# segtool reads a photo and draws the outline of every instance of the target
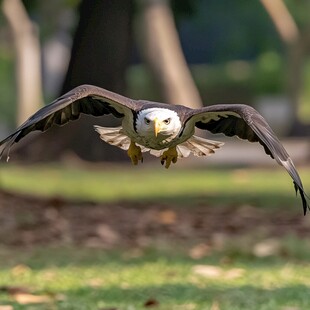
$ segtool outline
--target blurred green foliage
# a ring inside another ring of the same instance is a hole
[[[211,104],[217,102],[242,102],[250,104],[259,96],[266,94],[282,94],[285,90],[285,65],[283,59],[275,53],[270,52],[262,55],[255,61],[251,62],[241,61],[234,61],[226,63],[214,65],[195,65],[191,66],[193,77],[205,104]],[[0,118],[2,121],[6,121],[13,126],[16,104],[16,96],[14,80],[14,65],[11,55],[6,55],[5,60],[0,61],[0,89],[1,93]],[[136,65],[128,68],[127,75],[128,90],[127,95],[133,98],[147,99],[157,101],[162,101],[160,90],[158,88],[147,69],[144,65]],[[307,91],[305,100],[310,97]],[[310,66],[308,66],[309,71],[310,73]]]
[[[309,18],[310,6],[310,2],[307,0],[285,0],[285,4],[287,5],[289,11],[290,11],[299,27],[302,28],[308,25],[309,27]]]
[[[268,52],[261,55],[254,61],[231,61],[226,63],[216,64],[203,64],[190,66],[195,82],[206,105],[218,102],[242,102],[250,104],[258,97],[264,95],[276,95],[283,94],[285,90],[286,77],[285,70],[286,70],[283,58],[278,54],[274,52]],[[127,73],[128,91],[128,95],[134,98],[145,98],[157,101],[162,100],[159,88],[155,84],[147,68],[143,65],[136,65],[129,68]]]
[[[198,1],[199,5],[190,19],[177,20],[183,49],[187,59],[191,63],[217,63],[224,62],[236,59],[253,60],[260,54],[272,50],[283,54],[284,48],[271,20],[260,1],[247,1],[243,0],[227,1],[220,1],[213,0],[209,1]]]
[[[191,1],[187,0],[181,1],[172,0],[171,4],[180,30],[182,44],[185,49],[186,56],[189,60],[196,52],[204,54],[205,64],[191,65],[191,69],[204,103],[209,104],[217,102],[241,102],[252,104],[257,97],[264,95],[282,95],[286,93],[287,67],[286,57],[283,46],[267,13],[259,1],[252,1],[238,0],[231,2],[214,0],[206,2],[199,0]],[[5,26],[0,33],[0,89],[1,93],[0,116],[0,121],[9,123],[13,128],[15,115],[16,95],[14,79],[14,56],[13,49],[5,32]],[[42,44],[54,33],[58,31],[64,17],[60,13],[67,9],[76,17],[79,0],[61,0],[49,1],[29,0],[24,3],[32,19],[39,25]],[[134,65],[128,68],[127,78],[128,84],[128,95],[134,98],[143,98],[153,100],[162,101],[160,91],[145,66],[141,65]],[[302,29],[308,25],[309,0],[288,0],[285,1],[297,22]],[[310,91],[305,87],[303,88],[301,114],[305,119],[309,119],[310,111]],[[310,75],[310,66],[308,61],[304,67],[305,85],[309,85]],[[6,26],[4,18],[0,14],[0,24]],[[74,31],[74,17],[71,26]]]
[[[254,61],[233,61],[214,65],[210,64],[192,65],[191,70],[196,84],[199,90],[205,105],[223,102],[245,103],[253,105],[258,97],[266,95],[283,95],[286,91],[286,81],[287,77],[285,60],[278,54],[274,52],[268,52],[261,55]],[[0,51],[2,60],[0,62],[0,90],[1,94],[0,115],[0,120],[7,122],[10,126],[14,127],[16,104],[16,95],[14,79],[14,66],[12,54],[5,53]],[[162,101],[161,92],[145,65],[135,65],[129,67],[127,71],[127,92],[128,96],[138,99],[147,99],[157,101]],[[309,119],[309,109],[310,93],[309,88],[304,87],[302,95],[303,104],[301,109],[304,120]],[[304,74],[305,78],[304,85],[309,85],[310,81],[310,63],[308,60],[304,67]]]

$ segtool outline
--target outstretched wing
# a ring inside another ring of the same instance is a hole
[[[276,160],[281,165],[285,168],[293,180],[295,190],[300,193],[302,199],[304,214],[306,214],[307,208],[309,209],[302,183],[298,173],[289,155],[277,137],[264,118],[253,108],[247,105],[231,104],[219,104],[191,111],[188,116],[188,122],[194,122],[196,127],[207,130],[215,134],[218,133],[222,133],[228,136],[237,136],[242,139],[245,139],[251,142],[259,142],[264,148],[266,153]]]
[[[109,114],[112,114],[116,117],[122,117],[127,113],[131,113],[138,110],[142,103],[98,87],[90,85],[83,85],[75,88],[39,110],[21,125],[16,131],[0,142],[0,148],[2,145],[3,148],[0,154],[0,159],[5,152],[8,154],[11,147],[14,143],[16,143],[32,131],[45,131],[55,124],[61,126],[72,120],[77,120],[81,114],[86,114],[96,116],[101,116]]]

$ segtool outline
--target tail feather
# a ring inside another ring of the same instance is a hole
[[[195,136],[192,136],[191,138],[184,142],[176,146],[178,154],[178,158],[188,157],[191,153],[196,156],[206,156],[214,154],[216,149],[220,148],[224,143],[216,141],[210,140]],[[101,139],[109,144],[116,146],[124,150],[128,150],[131,141],[129,137],[122,132],[122,127],[113,127],[115,128],[106,127],[94,126],[95,130],[99,133]],[[147,152],[149,151],[152,156],[160,157],[166,149],[160,150],[156,150],[150,149],[141,145],[136,144],[141,147],[141,152]]]
[[[208,156],[214,154],[216,149],[218,149],[225,144],[222,142],[215,141],[206,139],[193,135],[192,137],[177,147],[177,150],[182,147],[190,151],[186,153],[187,156],[182,156],[182,154],[184,155],[184,151],[180,153],[180,157],[187,157],[191,152],[194,155],[199,157],[204,156]]]
[[[199,157],[211,155],[215,153],[215,149],[216,150],[220,148],[225,143],[216,141],[210,140],[195,136],[192,136],[191,138],[184,142],[176,146],[176,149],[178,153],[178,158],[182,158],[187,157],[192,153],[194,155]],[[150,154],[151,154],[157,157],[160,157],[166,149],[162,149],[164,150],[150,150]]]

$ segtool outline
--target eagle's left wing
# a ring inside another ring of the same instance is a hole
[[[266,153],[276,160],[281,165],[285,168],[293,180],[294,185],[296,192],[299,191],[302,200],[304,213],[304,215],[309,207],[306,199],[306,195],[299,175],[289,155],[277,137],[264,118],[253,108],[247,105],[237,104],[218,104],[191,111],[188,115],[188,122],[194,122],[196,127],[198,128],[207,130],[215,134],[218,133],[222,133],[228,136],[237,136],[242,139],[245,139],[251,142],[259,142],[264,148]]]
[[[10,135],[0,142],[0,148],[2,147],[0,154],[0,159],[6,151],[8,157],[9,150],[13,144],[19,141],[28,134],[33,131],[39,130],[44,132],[54,125],[64,125],[70,121],[77,120],[81,114],[86,114],[94,116],[102,116],[107,114],[111,114],[116,117],[122,117],[127,113],[131,113],[139,110],[143,103],[123,96],[93,85],[83,85],[75,88],[39,110],[34,114]]]

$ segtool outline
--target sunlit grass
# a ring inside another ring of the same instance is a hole
[[[90,249],[62,248],[50,249],[46,248],[42,250],[27,250],[22,254],[15,250],[9,250],[5,253],[1,253],[0,286],[21,286],[26,287],[35,294],[50,294],[56,298],[50,302],[57,308],[46,305],[31,306],[34,309],[144,309],[144,303],[151,299],[158,301],[157,309],[209,309],[213,306],[223,310],[240,309],[254,310],[261,309],[283,309],[290,306],[294,309],[308,309],[310,305],[309,294],[309,286],[310,270],[309,265],[306,261],[292,260],[288,262],[287,258],[269,258],[261,259],[253,257],[238,257],[237,261],[229,260],[229,254],[223,253],[201,259],[197,261],[190,258],[183,252],[174,252],[146,250],[138,255],[132,250],[112,252]],[[224,275],[205,276],[194,272],[196,265],[208,265],[220,267]],[[0,294],[0,304],[13,304],[15,309],[29,309],[19,304],[13,298],[6,294]],[[233,270],[242,270],[234,277],[224,276]],[[9,256],[10,261],[4,260]]]
[[[196,202],[206,202],[218,204],[228,203],[252,203],[263,205],[267,203],[270,205],[297,204],[291,179],[283,169],[220,169],[204,167],[197,169],[190,169],[173,167],[168,170],[161,167],[146,167],[140,168],[129,166],[99,166],[95,168],[80,169],[61,166],[19,166],[7,164],[2,164],[0,172],[0,182],[2,189],[43,196],[58,196],[78,200],[78,199],[102,202],[131,201],[154,201],[183,203]],[[306,191],[310,188],[310,177],[309,170],[305,169],[300,172]]]

